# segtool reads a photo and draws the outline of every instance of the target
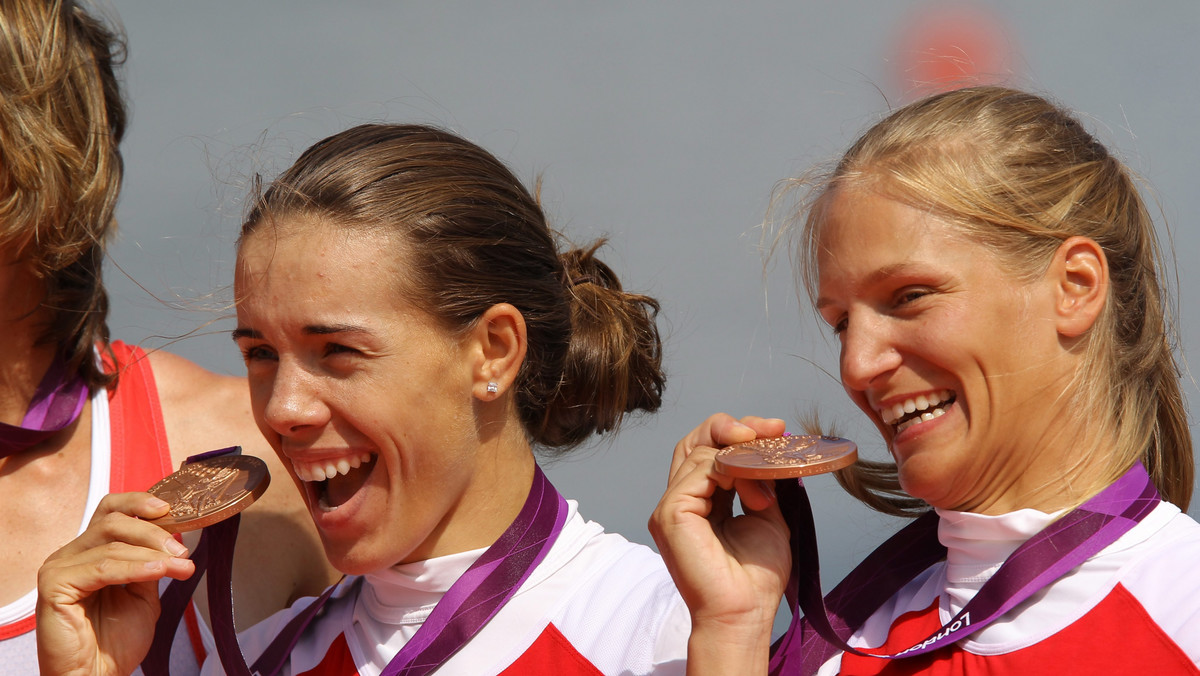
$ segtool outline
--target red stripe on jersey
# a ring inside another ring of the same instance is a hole
[[[532,674],[554,674],[558,676],[603,676],[601,672],[574,647],[553,624],[549,624],[529,648],[514,662],[502,672],[499,676],[514,676]]]
[[[558,676],[603,676],[601,672],[576,650],[554,625],[550,624],[526,651],[502,672],[500,676],[524,676],[530,674],[554,674]],[[340,634],[332,642],[320,664],[296,676],[356,676],[358,672],[344,635]]]
[[[1119,585],[1080,620],[1035,644],[1009,653],[997,655],[977,655],[965,651],[958,644],[927,654],[905,659],[890,660],[846,654],[842,655],[840,675],[848,676],[955,676],[986,673],[992,676],[1025,676],[1029,674],[1053,674],[1057,676],[1148,673],[1158,676],[1194,675],[1200,672],[1184,652],[1153,620],[1138,601],[1123,586]],[[941,627],[937,601],[928,608],[904,614],[894,622],[883,649],[898,651],[923,640]]]
[[[36,617],[30,616],[6,625],[0,625],[0,640],[4,640],[15,637],[33,630],[36,625]]]
[[[173,467],[154,376],[147,354],[138,347],[115,341],[110,345],[118,361],[113,365],[105,353],[104,364],[106,370],[119,372],[118,387],[108,392],[110,412],[111,450],[110,488],[112,492],[143,491],[173,471]]]
[[[333,641],[321,662],[313,668],[296,676],[357,676],[357,669],[343,634],[339,634]]]

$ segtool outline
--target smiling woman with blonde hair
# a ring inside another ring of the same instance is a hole
[[[799,271],[818,311],[840,341],[840,378],[848,395],[880,431],[894,462],[858,464],[838,476],[850,492],[878,510],[921,516],[880,548],[822,602],[796,482],[770,487],[715,472],[713,447],[784,433],[781,420],[714,415],[678,444],[669,486],[652,520],[652,531],[693,616],[688,673],[763,673],[808,674],[1195,673],[1200,657],[1200,579],[1193,566],[1200,554],[1200,527],[1185,514],[1193,482],[1192,448],[1172,345],[1154,226],[1129,171],[1070,114],[1041,97],[1005,88],[980,87],[939,94],[897,110],[866,132],[822,180],[799,182],[812,188],[799,238]],[[805,614],[772,653],[768,648],[772,618],[786,586]],[[747,514],[735,518],[729,511],[729,490],[739,493]]]

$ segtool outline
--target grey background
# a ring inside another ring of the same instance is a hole
[[[898,74],[914,53],[901,39],[929,13],[973,7],[990,13],[1010,52],[1006,82],[1049,94],[1085,115],[1094,131],[1150,182],[1174,237],[1183,354],[1198,355],[1198,290],[1200,135],[1200,4],[1195,0],[1131,3],[1091,0],[934,3],[855,0],[836,2],[366,2],[210,0],[190,3],[112,0],[131,42],[126,77],[133,115],[125,150],[128,172],[120,208],[121,232],[109,270],[115,336],[150,347],[166,347],[218,372],[243,373],[221,306],[231,297],[233,245],[249,177],[257,170],[271,177],[311,142],[355,123],[377,120],[429,122],[448,127],[490,148],[529,182],[544,175],[544,203],[554,224],[577,242],[612,236],[604,255],[628,286],[660,298],[669,382],[663,410],[547,469],[562,493],[579,500],[584,514],[637,541],[651,543],[644,524],[663,490],[670,451],[679,438],[713,411],[795,418],[814,407],[869,457],[883,457],[882,442],[840,390],[835,347],[796,298],[786,257],[764,268],[758,229],[775,182],[834,156],[910,89]],[[831,478],[811,480],[827,587],[897,526],[844,496]],[[1200,393],[1190,374],[1184,387],[1194,414]]]

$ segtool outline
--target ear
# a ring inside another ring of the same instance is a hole
[[[1100,245],[1090,238],[1076,236],[1067,239],[1057,249],[1047,273],[1055,289],[1056,326],[1060,335],[1069,338],[1079,337],[1091,328],[1105,305],[1109,291],[1109,274],[1106,257]]]
[[[475,357],[473,395],[481,401],[492,401],[511,390],[526,354],[527,348],[527,329],[522,313],[510,304],[502,303],[493,306],[482,314],[470,332],[471,349]]]

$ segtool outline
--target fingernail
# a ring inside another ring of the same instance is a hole
[[[151,496],[147,501],[147,506],[154,509],[160,509],[169,506],[169,503],[161,499],[156,496]]]
[[[179,557],[185,555],[188,550],[184,545],[173,538],[167,538],[165,541],[165,548],[171,555]]]

